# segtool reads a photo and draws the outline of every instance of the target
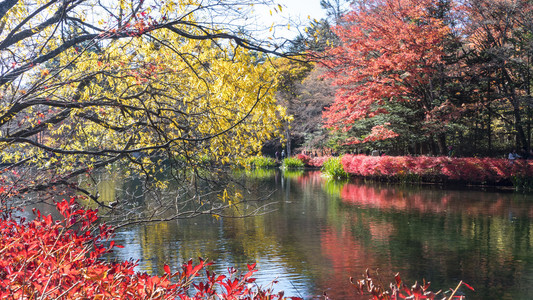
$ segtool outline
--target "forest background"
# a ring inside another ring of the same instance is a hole
[[[531,4],[526,1],[339,1],[320,1],[327,12],[327,18],[312,23],[305,33],[297,37],[294,46],[300,50],[309,49],[319,64],[298,70],[294,62],[290,68],[298,75],[282,77],[282,95],[289,113],[295,117],[290,133],[293,147],[310,150],[314,149],[329,148],[337,152],[363,153],[376,149],[392,155],[438,155],[503,157],[514,149],[526,156],[531,148],[531,125],[532,119],[531,77],[532,17]]]

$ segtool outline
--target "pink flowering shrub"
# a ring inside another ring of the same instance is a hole
[[[373,177],[397,179],[403,176],[415,175],[422,180],[427,181],[459,181],[473,183],[479,183],[488,182],[495,183],[503,181],[508,181],[515,177],[533,177],[533,162],[525,160],[519,160],[511,162],[506,159],[488,158],[459,158],[419,156],[421,157],[401,156],[394,157],[387,156],[346,155],[342,159],[342,163],[345,171],[355,176]]]
[[[299,160],[303,162],[305,166],[308,166],[311,158],[307,155],[303,154],[298,154],[297,157]]]
[[[326,161],[333,156],[326,155],[328,156],[323,156],[311,157],[306,161],[308,162],[304,162],[306,166],[311,167],[317,168],[321,168],[323,165],[325,161]]]

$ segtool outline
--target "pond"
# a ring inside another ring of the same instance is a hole
[[[257,187],[255,197],[274,191],[267,201],[273,203],[275,212],[247,218],[214,218],[210,216],[123,228],[117,232],[116,241],[126,247],[114,251],[113,258],[139,260],[138,270],[161,275],[166,263],[174,270],[191,258],[203,257],[213,261],[216,271],[225,272],[230,265],[245,271],[247,263],[257,262],[259,270],[255,275],[262,286],[276,280],[275,290],[283,290],[287,296],[299,296],[308,299],[320,299],[325,291],[331,299],[369,299],[358,296],[349,282],[349,277],[360,278],[365,269],[378,270],[381,280],[387,283],[392,281],[397,271],[409,285],[424,279],[432,282],[431,291],[453,289],[462,279],[477,290],[460,289],[470,299],[531,299],[533,282],[533,196],[509,192],[487,192],[473,189],[447,190],[436,187],[391,185],[365,182],[337,183],[326,181],[319,172],[307,172],[299,174],[285,174],[277,169],[260,176],[249,175],[241,178],[249,184]]]

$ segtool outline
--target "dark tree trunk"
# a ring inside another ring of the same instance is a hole
[[[440,133],[437,138],[437,142],[440,154],[441,155],[446,155],[447,153],[446,138],[446,134],[444,133]]]

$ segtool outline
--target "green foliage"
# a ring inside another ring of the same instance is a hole
[[[309,74],[313,70],[314,66],[310,63],[301,62],[292,60],[287,58],[279,58],[272,61],[276,69],[278,77],[277,76],[278,84],[278,92],[282,93],[285,98],[291,99],[297,97],[297,87]]]
[[[248,178],[261,179],[268,179],[272,178],[275,174],[276,170],[275,169],[257,168],[258,169],[249,170],[245,170],[245,174]]]
[[[303,166],[305,166],[303,162],[297,158],[293,157],[289,157],[284,159],[282,164],[283,168],[288,169],[300,169],[305,167]]]
[[[402,184],[417,184],[421,182],[422,181],[422,177],[421,175],[409,172],[401,172],[403,173],[398,173],[397,176],[398,182]]]
[[[322,169],[325,174],[330,177],[334,179],[345,179],[349,177],[349,174],[345,171],[341,162],[341,157],[331,157],[331,158],[324,162]]]
[[[429,144],[432,140],[431,132],[427,130],[420,121],[415,109],[409,107],[404,103],[387,102],[379,106],[375,105],[375,109],[382,108],[388,111],[388,114],[380,114],[369,118],[365,118],[354,123],[350,130],[344,131],[337,131],[331,130],[327,147],[334,149],[339,152],[344,153],[350,153],[357,150],[364,151],[371,151],[375,149],[381,150],[387,153],[400,154],[409,153],[409,147],[418,143],[425,143]],[[366,142],[352,145],[345,143],[346,140],[355,138],[362,141],[367,138],[373,127],[381,124],[390,124],[386,126],[401,137]]]
[[[247,159],[246,163],[247,167],[254,169],[255,168],[260,169],[264,169],[271,168],[276,166],[276,162],[274,158],[267,157],[263,156],[255,156]]]
[[[533,177],[520,175],[516,175],[511,177],[511,180],[515,189],[518,191],[527,192],[533,191]]]
[[[284,170],[283,175],[284,178],[292,178],[297,179],[305,174],[303,169],[293,169],[291,170]]]
[[[349,180],[326,180],[324,186],[323,184],[323,189],[329,196],[338,198],[341,197],[341,191],[348,181]]]
[[[298,35],[293,41],[290,47],[289,51],[300,52],[310,51],[322,52],[334,45],[338,45],[339,39],[332,29],[332,26],[328,20],[323,19],[319,20],[313,20],[308,27],[304,29],[305,33]]]

